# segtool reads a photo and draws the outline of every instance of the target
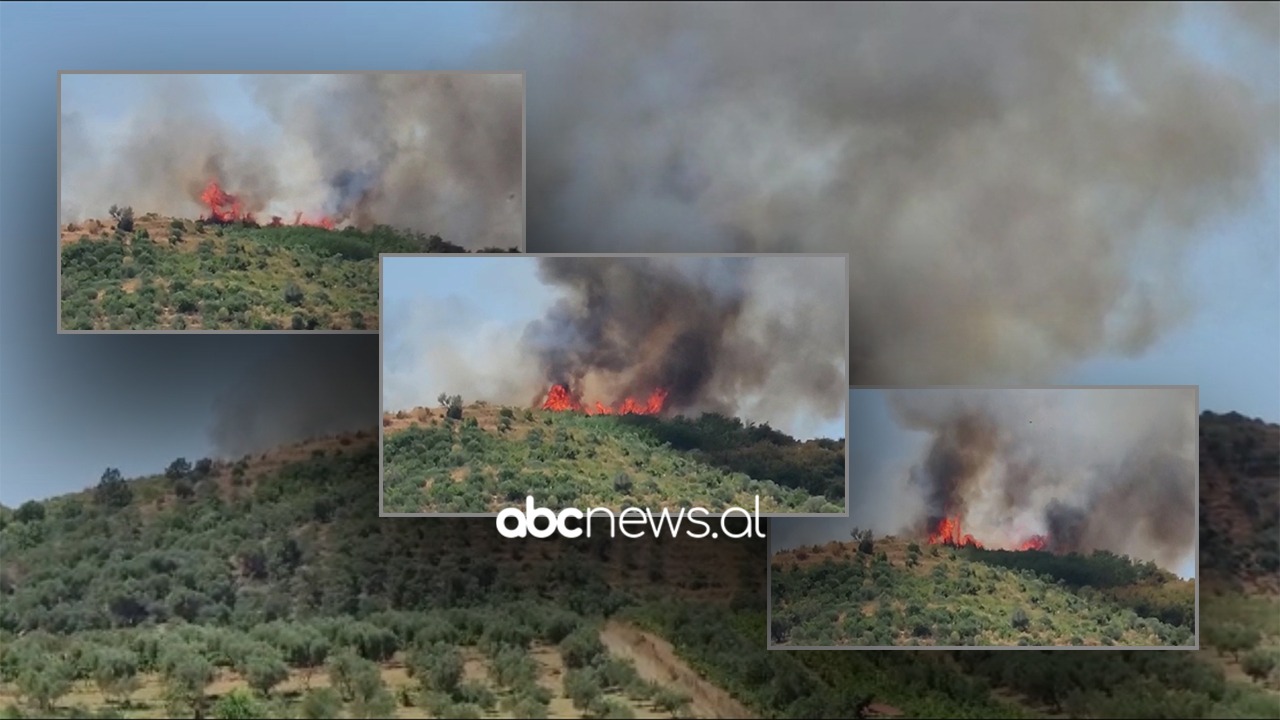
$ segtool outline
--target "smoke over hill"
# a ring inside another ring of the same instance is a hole
[[[1269,3],[1209,7],[1166,3],[960,3],[694,3],[544,4],[512,6],[513,39],[494,61],[528,69],[529,97],[530,248],[539,251],[850,251],[851,377],[855,384],[952,384],[1050,381],[1085,357],[1141,353],[1183,318],[1192,301],[1183,291],[1181,262],[1208,222],[1257,198],[1264,170],[1277,147],[1276,7]],[[1185,40],[1184,15],[1192,12],[1218,18],[1224,58],[1209,59]],[[1246,65],[1263,79],[1261,87],[1238,80],[1223,64]]]
[[[235,200],[238,209],[266,223],[273,215],[291,221],[298,217],[363,227],[382,224],[436,234],[466,247],[521,247],[523,238],[523,83],[519,74],[384,73],[337,75],[249,75],[224,78],[196,75],[137,75],[147,92],[141,102],[128,106],[118,127],[105,126],[75,91],[93,83],[94,76],[73,77],[72,91],[64,87],[60,158],[60,223],[104,216],[111,204],[131,205],[138,211],[194,218],[211,210],[207,194],[212,183]],[[230,101],[216,92],[237,79],[244,85],[252,108],[226,110]]]
[[[1196,442],[1197,412],[1194,389],[1155,389],[949,391],[945,390],[897,391],[888,396],[901,428],[926,432],[930,436],[923,455],[913,466],[901,498],[915,494],[923,499],[906,534],[935,537],[945,532],[947,542],[1012,548],[1035,547],[1063,553],[1109,550],[1174,568],[1194,550],[1196,531]]]

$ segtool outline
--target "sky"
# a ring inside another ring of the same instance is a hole
[[[174,336],[57,336],[55,268],[49,238],[56,223],[58,72],[74,70],[145,70],[198,71],[428,69],[518,69],[489,60],[485,54],[507,31],[500,6],[487,3],[329,3],[304,6],[288,3],[3,3],[0,8],[0,302],[0,503],[11,505],[91,486],[108,465],[128,475],[159,471],[175,456],[198,457],[214,451],[210,431],[216,398],[240,381],[252,363],[302,339]],[[1180,325],[1137,359],[1092,359],[1066,373],[1060,382],[1093,384],[1190,383],[1199,385],[1202,408],[1280,421],[1280,159],[1272,157],[1264,191],[1250,208],[1209,228],[1186,268],[1196,292],[1195,307]],[[1183,40],[1197,52],[1269,92],[1275,88],[1275,58],[1250,56],[1245,38],[1221,36],[1191,14],[1184,22]],[[529,75],[526,91],[532,101],[572,78]],[[124,28],[146,42],[105,42],[103,28]],[[236,92],[231,88],[225,112],[236,114]]]
[[[521,335],[528,324],[542,316],[561,294],[537,279],[535,258],[518,256],[450,257],[387,257],[382,260],[383,313],[382,330],[383,353],[382,370],[384,408],[388,410],[435,405],[439,393],[461,394],[466,402],[485,400],[510,393],[499,372],[474,373],[470,371],[497,354],[514,358]],[[511,368],[512,374],[523,368]]]
[[[832,541],[848,541],[853,528],[870,530],[879,535],[900,534],[915,521],[923,496],[908,480],[927,455],[933,439],[929,432],[907,426],[894,413],[889,390],[858,387],[850,392],[851,438],[848,447],[850,467],[850,513],[848,518],[786,519],[772,523],[770,546],[773,552]],[[1039,439],[1042,462],[1055,469],[1043,475],[1054,485],[1066,485],[1065,477],[1107,457],[1120,457],[1134,448],[1124,431],[1132,430],[1140,438],[1144,423],[1167,420],[1159,413],[1186,396],[1186,389],[1060,389],[1000,389],[989,391],[990,405],[1040,421],[1041,431],[1029,430],[1021,437]],[[939,388],[908,390],[908,401],[926,407],[939,407],[949,398],[962,397],[969,391]],[[1185,578],[1194,576],[1196,569],[1194,549],[1169,568]],[[1014,513],[997,514],[997,523],[1011,527],[1034,521]],[[1033,501],[1029,505],[1031,517],[1038,516],[1042,507]],[[1187,424],[1194,428],[1193,408],[1187,404]],[[1187,436],[1185,445],[1195,447],[1195,439]],[[1031,527],[1030,532],[1045,533],[1043,527]],[[1058,427],[1046,426],[1044,421],[1061,423]],[[1190,513],[1187,521],[1196,522],[1196,514]]]
[[[382,264],[383,311],[383,407],[388,411],[436,404],[439,393],[461,394],[466,402],[477,401],[529,403],[527,387],[541,387],[545,382],[519,343],[529,323],[543,318],[554,304],[568,296],[562,289],[545,283],[538,277],[538,259],[529,256],[507,255],[484,257],[384,257]],[[841,438],[847,434],[845,419],[805,419],[803,426],[792,425],[782,418],[755,417],[747,419],[766,423],[800,438],[818,437]],[[759,258],[758,263],[785,262],[787,258]]]
[[[146,100],[151,85],[165,76],[158,74],[66,74],[61,77],[61,109],[64,114],[77,114],[97,132],[110,132],[130,116],[130,107]],[[196,77],[209,96],[219,98],[213,108],[222,120],[240,130],[274,129],[274,122],[252,98],[244,81],[247,76],[238,74],[204,74]]]

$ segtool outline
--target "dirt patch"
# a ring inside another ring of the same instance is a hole
[[[755,715],[721,688],[709,683],[677,656],[671,644],[661,638],[624,623],[609,621],[599,637],[611,654],[632,661],[641,678],[668,687],[673,687],[689,695],[692,700],[690,708],[696,717],[715,718],[751,718]]]

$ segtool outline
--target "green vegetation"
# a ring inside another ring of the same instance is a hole
[[[1217,414],[1205,412],[1201,416],[1200,446],[1201,514],[1201,571],[1221,583],[1242,591],[1256,588],[1273,594],[1280,592],[1280,448],[1275,425],[1249,419],[1237,413]]]
[[[406,411],[384,417],[384,509],[393,512],[489,512],[520,503],[531,494],[543,507],[679,507],[701,506],[717,512],[733,505],[751,510],[758,495],[762,512],[844,513],[844,441],[821,440],[804,443],[764,426],[744,426],[740,420],[709,414],[697,419],[661,419],[650,416],[591,416],[570,412],[516,410],[478,405],[464,409],[461,397],[440,394],[437,414]]]
[[[92,491],[0,511],[0,552],[6,561],[0,573],[0,703],[12,703],[10,711],[49,717],[127,716],[150,717],[389,717],[394,716],[479,717],[500,707],[514,717],[546,717],[559,697],[597,718],[683,712],[689,700],[665,696],[638,677],[632,664],[606,651],[599,638],[599,620],[629,600],[605,584],[599,563],[589,568],[579,556],[601,557],[593,546],[562,547],[565,557],[523,568],[508,556],[518,545],[495,543],[488,525],[379,522],[370,483],[378,471],[375,447],[347,441],[313,446],[310,459],[277,467],[270,458],[244,458],[234,463],[175,460],[162,475],[128,481],[109,468]],[[547,688],[554,656],[571,670],[560,692]],[[534,586],[548,589],[540,601],[527,591]],[[193,486],[189,495],[174,492],[183,482]],[[472,663],[487,670],[478,675],[466,668]]]
[[[245,330],[377,330],[378,254],[395,252],[444,253],[466,252],[463,248],[431,236],[379,226],[367,231],[348,228],[337,232],[315,227],[244,224],[216,225],[180,219],[165,220],[151,213],[135,221],[131,208],[112,208],[113,225],[94,222],[64,228],[61,252],[61,322],[64,330],[214,329]],[[481,252],[505,252],[487,248]]]
[[[93,490],[0,510],[0,712],[6,717],[551,717],[706,716],[708,691],[724,690],[760,717],[849,718],[895,708],[908,717],[1280,718],[1280,681],[1271,660],[1280,649],[1280,598],[1257,590],[1258,578],[1237,575],[1234,582],[1202,583],[1201,651],[1017,652],[783,652],[766,650],[764,542],[673,539],[507,541],[495,533],[490,519],[379,520],[376,509],[377,449],[348,437],[229,462],[177,461],[155,476],[127,481],[110,468]],[[621,658],[647,652],[643,642],[617,653],[606,627],[622,623],[670,641],[683,668],[644,673],[656,654],[632,665]],[[867,552],[900,562],[892,545],[876,537]],[[1017,574],[994,555],[986,570]],[[685,675],[700,675],[700,692],[690,692]],[[1123,568],[1111,557],[1096,568]],[[721,718],[744,715],[721,707]]]
[[[1011,552],[949,547],[936,555],[922,552],[918,546],[889,537],[875,539],[873,555],[865,533],[854,543],[837,543],[777,553],[772,560],[772,639],[779,644],[814,647],[915,645],[974,646],[1194,646],[1195,585],[1147,563],[1100,551],[1088,556],[1058,556],[1042,551]]]

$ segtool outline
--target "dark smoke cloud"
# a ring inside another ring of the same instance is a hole
[[[635,3],[513,4],[513,38],[497,61],[529,71],[530,250],[539,251],[850,251],[852,378],[858,384],[946,384],[1048,381],[1083,357],[1142,353],[1186,314],[1181,262],[1206,223],[1257,198],[1262,172],[1277,145],[1276,5],[1242,3],[1226,13],[1203,5],[1194,11],[1216,17],[1228,38],[1240,38],[1241,21],[1267,50],[1260,82],[1248,84],[1198,56],[1178,38],[1184,6],[1162,3]]]
[[[930,434],[925,455],[911,471],[910,482],[924,497],[910,534],[926,535],[942,517],[959,518],[962,530],[990,546],[1014,547],[1032,535],[1048,535],[1050,551],[1087,553],[1101,548],[1175,567],[1194,547],[1196,524],[1196,408],[1193,390],[1062,390],[949,391],[945,390],[900,391],[890,395],[892,407],[901,426]]]
[[[546,370],[548,383],[565,385],[581,397],[588,374],[599,373],[621,376],[611,390],[616,397],[644,397],[659,387],[668,390],[670,407],[685,409],[702,397],[722,359],[726,336],[740,315],[746,296],[747,259],[707,260],[698,269],[722,271],[718,282],[704,282],[711,273],[699,277],[689,272],[696,261],[678,264],[637,258],[609,259],[593,257],[540,259],[539,271],[544,281],[564,287],[571,294],[552,307],[547,318],[529,325],[524,340],[537,352]]]
[[[251,365],[248,371],[216,399],[210,436],[220,456],[231,458],[267,450],[280,445],[341,432],[376,429],[378,415],[378,340],[376,335],[320,335],[303,338],[288,338],[278,351]]]
[[[846,393],[844,317],[839,313],[846,275],[843,258],[557,258],[539,258],[541,278],[567,292],[544,318],[527,326],[523,344],[542,364],[545,382],[539,392],[554,384],[566,385],[577,398],[612,403],[629,396],[641,400],[657,389],[667,390],[666,407],[672,411],[709,411],[766,419],[782,426],[795,424],[807,413],[811,420],[842,417]]]
[[[134,106],[120,133],[87,134],[83,117],[63,117],[69,143],[62,146],[62,222],[102,216],[112,204],[131,204],[135,210],[194,217],[203,211],[198,195],[211,178],[242,200],[246,211],[292,219],[297,211],[309,217],[327,214],[359,227],[383,224],[437,234],[465,247],[523,246],[523,82],[518,74],[417,73],[337,75],[251,75],[242,77],[258,106],[274,124],[271,133],[224,124],[200,76],[149,76],[150,95]]]

